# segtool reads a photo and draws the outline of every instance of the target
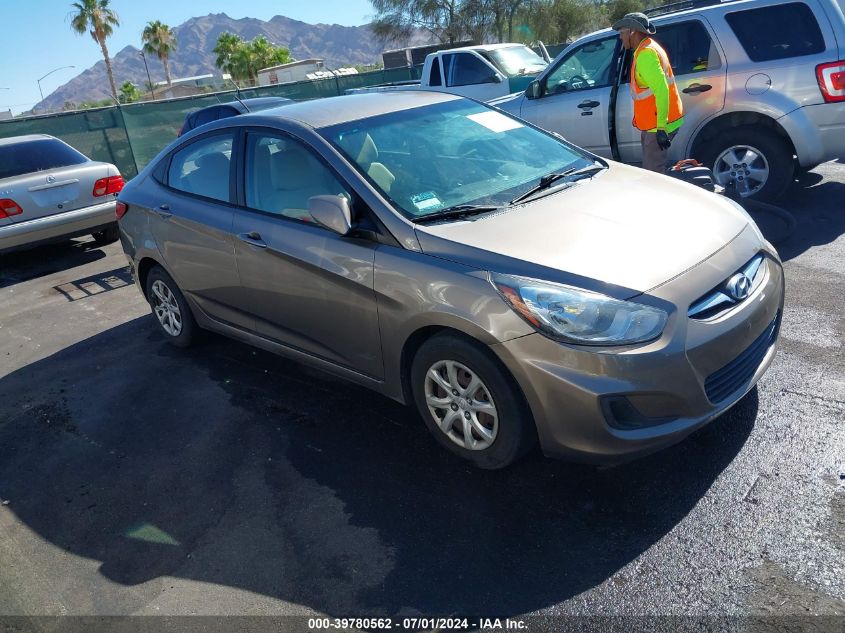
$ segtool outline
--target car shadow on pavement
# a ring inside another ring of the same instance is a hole
[[[141,317],[81,342],[0,379],[0,494],[22,525],[61,550],[100,562],[100,581],[78,580],[74,589],[108,612],[132,612],[146,605],[175,577],[238,588],[295,603],[335,616],[440,614],[517,615],[555,605],[603,582],[627,583],[624,568],[674,528],[692,509],[742,447],[754,425],[758,406],[756,389],[729,412],[677,446],[630,464],[604,469],[549,460],[536,453],[503,472],[473,470],[438,447],[416,415],[400,405],[364,389],[228,339],[210,335],[197,347],[178,351],[161,340],[150,317]],[[64,559],[55,574],[73,575],[72,565]]]
[[[845,183],[829,180],[822,182],[818,173],[801,174],[797,181],[777,204],[791,213],[795,220],[795,225],[790,235],[776,244],[779,253],[783,261],[794,259],[813,247],[832,243],[845,232],[845,207],[842,202],[845,198]],[[761,224],[762,232],[768,237],[766,227]]]
[[[87,264],[106,257],[102,249],[102,245],[90,239],[75,239],[5,254],[0,254],[0,288],[2,288]]]

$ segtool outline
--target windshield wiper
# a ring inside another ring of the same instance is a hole
[[[497,210],[501,207],[489,205],[460,204],[427,215],[414,218],[414,222],[422,224],[441,219],[458,218],[470,216]]]
[[[531,197],[540,192],[548,189],[556,182],[563,179],[567,180],[567,184],[572,183],[578,177],[594,173],[606,168],[598,164],[593,164],[580,168],[571,168],[567,169],[562,172],[554,172],[541,177],[538,184],[522,194],[511,200],[510,204],[513,205],[526,200]]]

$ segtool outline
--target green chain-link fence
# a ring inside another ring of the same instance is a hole
[[[30,134],[48,134],[61,139],[91,158],[115,164],[127,180],[133,177],[165,147],[175,138],[187,114],[193,110],[217,103],[230,102],[239,97],[279,96],[299,100],[306,100],[341,95],[348,89],[420,78],[421,67],[378,71],[285,84],[214,93],[176,99],[143,102],[95,109],[13,119],[0,122],[0,138]]]

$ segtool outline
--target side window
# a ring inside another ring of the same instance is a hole
[[[230,180],[230,163],[233,141],[233,136],[230,132],[207,137],[193,143],[173,154],[168,173],[168,186],[181,191],[226,202],[229,202]]]
[[[469,53],[457,53],[444,56],[447,69],[446,81],[448,87],[470,85],[490,82],[494,73],[493,69],[480,59]]]
[[[678,76],[717,69],[721,67],[721,60],[717,50],[706,29],[699,20],[672,24],[659,27],[654,39],[663,47],[669,58],[674,74]]]
[[[557,67],[546,77],[545,94],[552,94],[603,87],[611,85],[614,79],[613,75],[616,47],[618,38],[614,36],[585,43],[571,52],[559,62]]]
[[[750,59],[755,62],[767,61],[820,53],[825,50],[824,39],[812,11],[805,3],[794,2],[729,13],[725,18]]]
[[[430,77],[429,85],[434,86],[442,86],[441,78],[441,74],[439,57],[435,56],[432,63]]]
[[[335,195],[344,196],[351,201],[351,197],[327,166],[317,159],[315,155],[301,143],[283,135],[251,133],[247,136],[246,152],[245,193],[247,207],[305,222],[314,222],[308,211],[310,197],[320,195]]]

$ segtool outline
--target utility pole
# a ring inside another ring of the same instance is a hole
[[[44,100],[43,91],[42,91],[40,82],[45,78],[51,74],[60,70],[70,68],[76,68],[72,65],[64,66],[56,68],[52,70],[37,80],[37,82],[42,101]]]
[[[139,53],[143,60],[148,78],[148,83],[153,100],[156,100],[154,89],[153,83],[152,83],[149,71],[145,54],[142,49]]]

